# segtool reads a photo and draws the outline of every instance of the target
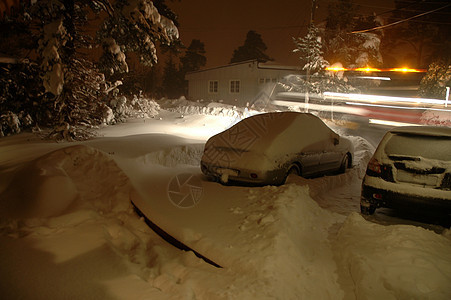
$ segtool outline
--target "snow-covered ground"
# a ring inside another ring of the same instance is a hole
[[[87,142],[63,143],[49,142],[27,133],[0,139],[0,290],[3,299],[430,299],[451,299],[451,231],[439,226],[418,226],[381,220],[376,216],[364,218],[359,213],[360,186],[363,174],[374,147],[362,137],[349,136],[355,147],[355,167],[340,175],[309,179],[292,176],[284,186],[249,187],[225,186],[206,180],[200,172],[199,163],[206,138],[230,126],[248,114],[247,110],[187,103],[183,105],[166,101],[157,117],[150,119],[136,119],[100,130],[101,136]],[[193,252],[179,250],[155,234],[134,211],[130,199],[141,206],[152,221],[171,235],[222,267],[218,268],[195,256]],[[178,202],[180,195],[187,196],[191,202]],[[190,185],[178,186],[186,180]]]

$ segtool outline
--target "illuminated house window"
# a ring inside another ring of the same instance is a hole
[[[209,81],[209,93],[217,93],[218,91],[218,81]]]
[[[230,93],[239,93],[240,91],[240,81],[238,80],[231,80],[230,83]]]

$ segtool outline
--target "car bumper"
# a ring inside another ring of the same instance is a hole
[[[431,210],[438,210],[451,215],[451,201],[449,200],[431,197],[416,195],[411,195],[382,189],[369,186],[362,184],[361,202],[362,206],[368,206],[383,207],[399,209],[409,209],[420,210],[424,209]]]
[[[276,170],[261,172],[263,171],[254,171],[239,169],[225,168],[218,166],[213,166],[201,161],[201,171],[207,176],[212,177],[217,180],[224,183],[230,182],[245,183],[256,185],[278,185],[283,184],[285,178],[281,171]],[[252,174],[257,175],[253,178]]]

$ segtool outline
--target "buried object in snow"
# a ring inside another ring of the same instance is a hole
[[[279,185],[284,183],[288,175],[295,174],[306,177],[341,172],[352,166],[354,150],[351,141],[346,138],[340,136],[332,130],[319,118],[309,113],[287,112],[275,112],[255,115],[241,121],[230,128],[210,138],[206,143],[201,162],[201,169],[204,174],[212,177],[224,183],[231,181],[261,185],[271,184]]]

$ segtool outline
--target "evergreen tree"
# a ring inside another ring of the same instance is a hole
[[[303,70],[305,70],[311,75],[322,75],[325,73],[325,69],[329,64],[323,57],[322,45],[322,41],[319,35],[319,31],[317,27],[312,23],[309,27],[306,36],[302,38],[293,38],[296,48],[292,51],[300,54],[301,65],[303,65]]]
[[[181,65],[181,69],[182,73],[186,74],[188,72],[196,71],[205,66],[207,59],[205,55],[206,53],[204,45],[200,40],[193,39],[188,47],[185,52],[184,56],[180,58]]]
[[[204,47],[204,43],[197,39],[193,39],[188,47],[185,52],[184,56],[180,58],[181,65],[179,70],[180,74],[179,75],[181,79],[182,85],[183,94],[187,95],[188,89],[188,81],[184,80],[186,73],[199,70],[206,65],[207,58],[205,57],[206,52]]]
[[[382,31],[376,31],[357,33],[351,33],[355,31],[372,28],[381,25],[381,21],[373,15],[369,16],[363,16],[359,15],[353,0],[337,0],[328,5],[328,15],[326,21],[324,37],[325,41],[324,48],[324,57],[333,64],[340,63],[344,66],[349,67],[365,67],[367,66],[378,67],[383,63],[380,51],[380,46],[382,35]]]
[[[178,30],[173,21],[159,14],[158,10],[150,0],[131,1],[127,0],[117,0],[114,5],[113,10],[103,24],[100,31],[98,33],[97,38],[103,46],[104,52],[104,56],[101,62],[101,68],[111,74],[118,72],[127,72],[128,68],[125,59],[127,52],[131,52],[136,53],[141,63],[148,66],[155,64],[158,60],[156,52],[156,41],[168,45],[174,42],[178,39]]]
[[[181,73],[174,62],[172,56],[166,61],[164,71],[162,85],[163,94],[167,97],[171,99],[178,98],[183,95],[184,91],[184,87],[183,83],[184,79]]]
[[[323,49],[322,39],[316,26],[312,23],[309,27],[306,36],[303,37],[293,38],[296,48],[292,51],[299,53],[301,63],[308,76],[304,77],[298,76],[290,77],[290,80],[281,83],[284,90],[293,91],[307,92],[319,95],[327,91],[336,92],[343,92],[356,91],[347,81],[345,78],[336,76],[335,74],[328,72],[324,69],[330,64],[323,58]]]
[[[264,62],[272,60],[265,52],[267,50],[267,46],[263,41],[261,35],[251,29],[247,34],[245,41],[243,45],[234,50],[230,63],[235,63],[250,60],[256,60]]]
[[[104,54],[98,66],[108,75],[129,71],[125,55],[134,52],[143,64],[152,65],[157,61],[155,43],[171,44],[178,40],[178,31],[173,21],[162,15],[150,0],[41,0],[32,3],[21,21],[29,26],[22,29],[21,36],[28,35],[31,45],[37,44],[36,50],[30,54],[30,61],[37,63],[37,68],[26,68],[30,70],[37,70],[39,75],[34,78],[42,87],[42,92],[36,92],[32,107],[12,104],[19,100],[13,97],[15,87],[8,85],[8,90],[12,93],[3,93],[0,102],[5,105],[0,106],[0,115],[9,114],[4,107],[15,107],[26,112],[34,112],[31,118],[40,125],[62,126],[66,131],[73,125],[83,124],[89,126],[96,125],[102,122],[105,106],[105,94],[110,90],[103,74],[99,72],[95,63],[88,60],[86,54],[98,44],[103,44]],[[96,40],[86,32],[93,15],[102,11],[106,13],[98,16],[95,22],[99,23],[99,18],[105,18]],[[162,0],[155,1],[167,16],[172,15]],[[10,39],[13,34],[0,36],[1,46]],[[16,71],[21,68],[10,68],[7,72],[0,74],[0,82],[5,74],[11,75],[11,71]],[[11,49],[10,53],[28,53],[24,51]],[[116,75],[115,79],[121,79],[121,75]],[[11,112],[18,115],[21,111]],[[6,24],[11,21],[1,21]],[[16,26],[10,28],[21,28]]]

